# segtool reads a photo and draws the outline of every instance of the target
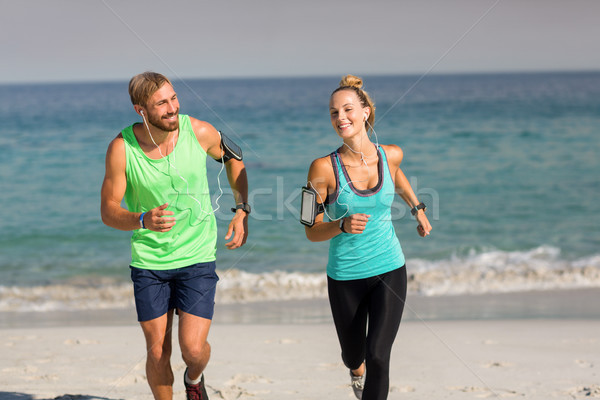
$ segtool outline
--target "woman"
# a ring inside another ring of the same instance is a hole
[[[423,237],[428,236],[432,228],[425,214],[425,206],[418,200],[400,167],[404,152],[398,146],[373,143],[368,134],[374,124],[375,108],[369,96],[362,88],[362,79],[348,74],[341,80],[340,85],[331,95],[329,106],[332,126],[344,143],[330,155],[314,160],[310,167],[307,187],[316,190],[317,203],[323,203],[329,222],[323,222],[324,213],[316,215],[313,226],[305,226],[307,238],[312,241],[331,240],[327,267],[329,299],[344,363],[350,369],[351,383],[356,397],[363,400],[386,399],[389,389],[389,367],[391,350],[401,319],[406,293],[406,272],[403,253],[391,222],[391,206],[395,192],[407,203],[418,222],[417,233]]]

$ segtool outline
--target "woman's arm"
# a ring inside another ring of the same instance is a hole
[[[336,184],[332,166],[327,157],[314,160],[309,169],[307,187],[314,189],[317,193],[317,203],[323,203],[327,197],[329,190],[333,191]],[[309,240],[314,242],[325,241],[330,239],[338,235],[342,232],[339,226],[340,221],[323,222],[324,213],[316,214],[314,226],[305,226],[306,235]]]
[[[398,195],[404,200],[411,210],[420,203],[408,180],[400,167],[403,157],[403,153],[400,147],[393,145],[387,145],[385,148],[389,166],[394,178],[395,190]],[[429,235],[432,228],[425,213],[422,209],[419,209],[415,217],[419,224],[417,228],[419,235],[423,237]]]

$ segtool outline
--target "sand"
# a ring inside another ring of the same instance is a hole
[[[467,399],[490,398],[560,399],[600,398],[600,318],[579,319],[553,318],[424,320],[413,316],[402,323],[393,351],[392,360],[390,399]],[[153,399],[144,374],[145,353],[142,332],[136,322],[124,323],[121,318],[111,318],[106,314],[95,320],[90,316],[81,323],[61,324],[38,323],[31,326],[3,327],[0,331],[0,400],[58,399],[147,400]],[[353,399],[347,372],[339,358],[339,348],[331,321],[324,317],[314,318],[315,322],[309,322],[312,314],[304,312],[303,322],[293,320],[274,323],[267,318],[259,323],[231,323],[234,317],[215,319],[209,338],[213,348],[212,359],[205,373],[209,399]],[[182,376],[185,366],[177,350],[171,359],[175,374],[174,399],[185,399]],[[315,315],[322,316],[322,308],[315,307]]]

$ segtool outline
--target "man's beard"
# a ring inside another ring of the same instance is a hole
[[[178,118],[174,121],[170,122],[163,119],[162,120],[162,116],[156,117],[150,115],[148,118],[148,122],[155,127],[160,129],[166,132],[170,132],[178,130],[179,126],[179,122]],[[178,115],[178,111],[174,115]]]

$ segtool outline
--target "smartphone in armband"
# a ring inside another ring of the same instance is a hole
[[[324,205],[317,202],[317,194],[315,190],[311,188],[306,187],[302,187],[301,208],[300,217],[300,221],[302,224],[310,227],[314,225],[316,216],[324,211]]]

